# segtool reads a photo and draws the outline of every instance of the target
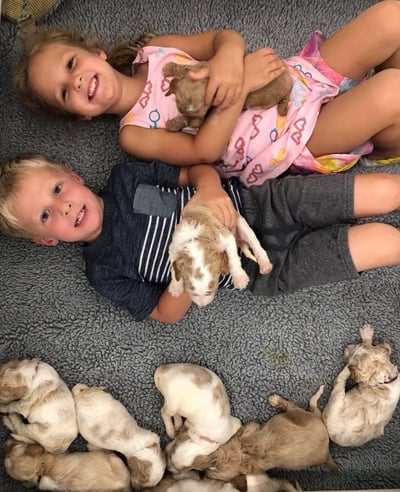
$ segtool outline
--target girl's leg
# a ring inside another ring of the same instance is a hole
[[[335,153],[349,153],[370,139],[374,141],[374,158],[381,158],[392,157],[400,154],[400,99],[399,95],[400,79],[400,70],[394,69],[386,69],[329,102],[322,107],[313,132],[307,144],[308,148],[315,157]]]
[[[320,52],[324,60],[336,71],[348,77],[355,79],[362,79],[371,68],[400,68],[400,2],[396,0],[385,0],[374,5],[361,14],[324,42],[320,48]]]

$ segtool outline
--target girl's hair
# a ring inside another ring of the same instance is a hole
[[[75,30],[71,29],[47,30],[43,29],[39,29],[34,32],[27,34],[20,49],[19,65],[15,73],[14,82],[17,95],[24,104],[33,111],[55,116],[63,116],[70,119],[79,119],[79,115],[74,115],[54,105],[49,103],[39,96],[32,90],[29,78],[29,69],[32,58],[46,46],[50,44],[61,44],[81,48],[91,52],[102,49],[107,52],[109,64],[119,71],[126,72],[134,60],[139,49],[145,45],[156,34],[150,33],[146,33],[133,42],[118,42],[114,47],[109,50],[103,48],[95,36],[91,36],[86,38]]]
[[[19,223],[13,212],[13,201],[20,191],[25,178],[33,172],[39,172],[44,168],[54,168],[65,171],[66,167],[62,164],[41,154],[29,153],[21,154],[10,160],[4,163],[0,167],[0,233],[8,236],[21,238],[32,239],[32,233]]]

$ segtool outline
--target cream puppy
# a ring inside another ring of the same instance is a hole
[[[12,360],[0,365],[0,413],[9,414],[3,417],[4,424],[11,432],[15,439],[28,443],[38,442],[49,453],[60,453],[65,451],[78,434],[74,400],[71,392],[55,370],[48,364],[37,359],[26,359],[24,360]],[[22,416],[29,422],[24,423]]]
[[[55,455],[48,453],[38,444],[27,444],[8,438],[6,445],[5,470],[11,477],[22,482],[29,487],[35,486],[40,490],[75,492],[130,492],[130,475],[129,471],[120,458],[111,452],[99,451],[88,452],[66,453]]]
[[[136,489],[155,486],[161,479],[165,470],[165,456],[161,450],[159,436],[153,432],[140,427],[124,406],[102,387],[89,387],[83,384],[77,384],[71,389],[75,400],[77,419],[80,434],[88,441],[91,449],[100,448],[117,451],[125,456],[131,473],[131,484]]]
[[[230,439],[241,426],[241,421],[230,414],[230,405],[226,391],[222,382],[218,376],[208,369],[194,364],[182,363],[162,365],[156,369],[154,376],[155,384],[164,398],[164,404],[160,412],[168,435],[172,440],[185,421],[185,426],[188,431],[176,442],[175,451],[186,466],[190,466],[197,455],[208,454]],[[171,464],[170,470],[174,472],[179,471]]]
[[[331,440],[342,446],[359,446],[383,434],[385,425],[390,421],[400,397],[400,380],[397,367],[390,362],[391,347],[387,343],[372,345],[373,329],[369,324],[364,324],[360,329],[362,343],[346,346],[344,357],[347,364],[337,377],[328,402],[323,412],[323,418],[328,430]],[[346,380],[351,377],[358,384],[346,393],[345,388]]]
[[[262,247],[253,231],[243,217],[238,214],[236,236],[219,221],[210,208],[198,203],[186,205],[183,217],[175,229],[169,248],[169,256],[171,264],[171,280],[168,290],[174,296],[179,297],[185,289],[194,303],[200,306],[206,306],[213,300],[218,287],[220,275],[230,273],[235,288],[242,289],[246,287],[250,279],[242,267],[237,248],[242,248],[243,254],[259,264],[260,273],[265,274],[271,271],[272,265],[266,252]]]
[[[206,477],[201,479],[198,473],[193,471],[181,476],[167,474],[156,487],[149,489],[144,489],[144,491],[153,492],[241,492],[228,482],[223,482],[218,480],[210,479]],[[260,490],[259,492],[264,492]]]

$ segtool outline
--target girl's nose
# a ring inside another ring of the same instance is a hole
[[[82,76],[78,75],[77,75],[74,80],[73,82],[73,86],[75,90],[79,91],[81,89],[82,81]]]
[[[67,216],[68,216],[71,211],[72,207],[72,204],[70,203],[66,203],[66,205],[64,211],[64,215]]]

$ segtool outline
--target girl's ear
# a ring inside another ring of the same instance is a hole
[[[96,49],[95,52],[95,54],[101,58],[103,60],[107,60],[107,55],[104,51],[100,49]]]
[[[33,241],[34,242],[41,245],[50,246],[56,246],[59,242],[60,241],[56,239],[46,238],[34,238]]]

